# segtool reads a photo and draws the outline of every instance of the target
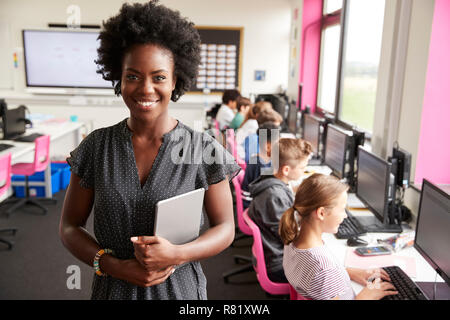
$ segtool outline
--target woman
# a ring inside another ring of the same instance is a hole
[[[206,279],[198,261],[217,254],[229,246],[234,237],[233,207],[228,181],[239,171],[239,167],[217,142],[205,134],[194,131],[168,115],[169,100],[176,101],[190,86],[196,77],[199,60],[200,37],[191,24],[176,12],[154,2],[143,4],[123,5],[119,13],[106,22],[100,36],[99,58],[96,62],[105,80],[112,80],[117,95],[121,95],[130,112],[130,117],[111,127],[95,130],[73,151],[67,160],[73,170],[63,207],[60,225],[60,236],[63,243],[74,256],[89,265],[94,265],[95,272],[92,289],[92,299],[206,299]],[[154,209],[157,202],[202,187],[206,189],[204,203],[206,215],[202,221],[204,231],[195,241],[182,245],[174,245],[162,237],[152,236],[154,224]],[[84,228],[92,208],[94,213],[95,240]],[[212,152],[214,158],[225,161],[206,161]]]

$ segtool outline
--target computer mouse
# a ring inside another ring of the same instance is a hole
[[[364,246],[368,245],[368,242],[356,236],[354,237],[350,237],[347,241],[347,245],[352,247],[357,246]]]

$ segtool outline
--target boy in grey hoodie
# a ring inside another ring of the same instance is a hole
[[[276,144],[279,150],[278,170],[272,175],[262,175],[248,186],[253,199],[249,207],[248,215],[260,229],[267,271],[269,279],[274,282],[288,282],[284,274],[282,263],[283,257],[283,243],[278,232],[279,222],[284,212],[293,206],[294,200],[294,194],[288,184],[290,181],[300,179],[303,174],[308,162],[308,158],[312,150],[311,144],[304,140],[300,139],[281,138]]]

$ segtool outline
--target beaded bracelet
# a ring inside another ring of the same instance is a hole
[[[102,276],[106,276],[106,273],[104,273],[100,270],[99,261],[102,255],[106,253],[107,254],[113,254],[113,251],[110,249],[100,249],[96,254],[93,263],[94,270],[97,275]]]

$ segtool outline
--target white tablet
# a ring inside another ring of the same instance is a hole
[[[162,237],[174,244],[183,244],[195,240],[199,235],[199,234],[205,189],[201,188],[193,191],[170,198],[159,201],[156,206],[154,229],[154,234]]]

